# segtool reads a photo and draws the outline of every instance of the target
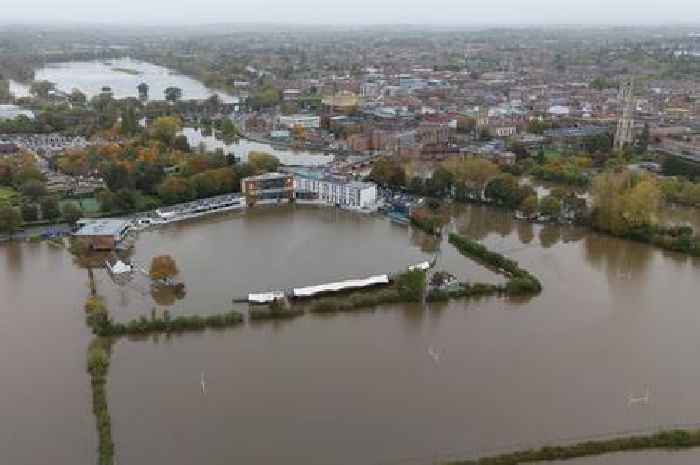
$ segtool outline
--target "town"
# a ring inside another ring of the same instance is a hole
[[[229,62],[206,63],[212,52],[197,51],[193,60],[175,59],[178,43],[139,45],[126,35],[116,44],[77,48],[72,37],[55,32],[51,57],[40,51],[47,38],[37,42],[34,54],[24,51],[19,31],[10,30],[2,64],[0,134],[2,212],[0,230],[13,235],[20,228],[75,221],[81,217],[117,216],[243,190],[245,174],[262,174],[281,165],[294,177],[294,191],[279,193],[288,200],[369,211],[381,208],[400,221],[409,222],[415,199],[392,201],[386,190],[422,197],[458,197],[502,204],[506,196],[521,217],[584,221],[579,203],[600,210],[580,193],[591,188],[596,177],[615,166],[653,176],[659,194],[667,203],[700,206],[700,189],[695,183],[700,163],[699,92],[693,77],[700,51],[700,39],[696,31],[667,31],[648,41],[610,31],[597,38],[578,28],[553,40],[525,30],[508,39],[477,32],[461,36],[451,31],[433,34],[442,47],[440,55],[427,55],[428,42],[419,35],[398,46],[390,45],[393,36],[367,32],[367,43],[378,46],[358,49],[344,33],[332,38],[317,31],[312,49],[298,44],[277,52],[272,38],[265,52],[250,56],[239,42]],[[101,60],[106,82],[116,73],[131,78],[134,87],[114,89],[107,83],[96,83],[93,95],[33,76],[39,63],[69,61],[75,58]],[[145,60],[180,71],[221,90],[201,100],[176,86],[167,86],[161,95],[154,95],[144,73],[129,60]],[[514,176],[518,183],[547,182],[563,187],[547,197],[530,189],[504,193]],[[248,156],[277,159],[248,171]],[[277,197],[258,192],[247,196],[247,206]],[[323,51],[338,43],[348,45],[331,61]],[[215,50],[225,49],[226,36],[217,37]],[[259,151],[238,146],[255,143]]]
[[[585,458],[604,464],[612,451],[622,459],[657,454],[697,456],[700,438],[695,411],[700,385],[692,369],[697,348],[700,241],[700,25],[469,26],[242,24],[130,26],[5,25],[0,19],[0,308],[0,331],[8,348],[0,420],[0,458],[3,463],[131,463],[339,463],[515,464]],[[53,438],[31,451],[25,437]],[[40,422],[26,413],[41,407]]]

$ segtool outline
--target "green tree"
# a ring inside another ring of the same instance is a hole
[[[645,123],[642,131],[636,139],[635,138],[634,150],[636,154],[641,155],[645,154],[647,152],[650,138],[650,133],[648,123]]]
[[[419,270],[415,270],[409,271],[403,273],[396,278],[396,283],[400,295],[406,300],[416,302],[420,302],[422,299],[425,291],[426,283],[426,272]]]
[[[593,196],[593,208],[592,217],[593,225],[599,229],[619,235],[637,234],[641,231],[648,231],[655,225],[662,197],[662,193],[655,178],[645,174],[640,174],[627,171],[620,172],[605,172],[594,179],[592,192]]]
[[[556,197],[552,195],[547,195],[549,196],[544,197],[540,203],[540,212],[544,215],[553,218],[557,218],[561,213],[561,201]]]
[[[533,216],[538,212],[539,208],[539,203],[537,195],[530,195],[522,202],[519,208],[523,215],[529,218]]]
[[[36,205],[32,203],[24,202],[21,206],[21,213],[22,217],[25,222],[30,222],[38,220],[38,209]]]
[[[12,236],[16,231],[22,224],[22,218],[20,212],[15,208],[7,204],[3,204],[5,205],[0,205],[0,232]]]
[[[184,135],[177,135],[175,139],[173,147],[174,149],[185,153],[189,153],[191,152],[191,148],[188,141],[187,137]]]
[[[255,151],[251,151],[248,156],[248,163],[253,169],[256,173],[261,174],[259,173],[273,172],[277,170],[279,166],[279,159],[270,154],[263,152]]]
[[[248,104],[254,109],[275,107],[281,100],[281,92],[276,88],[267,82],[257,90],[248,100]]]
[[[450,189],[454,182],[454,175],[446,167],[441,165],[436,168],[427,183],[425,187],[429,195],[441,196],[447,193],[449,193]]]
[[[28,179],[21,187],[21,191],[23,195],[35,201],[44,196],[48,193],[45,183],[37,179]]]
[[[100,206],[100,211],[105,212],[110,212],[114,210],[116,206],[115,194],[109,190],[103,190],[96,193],[96,199]]]
[[[449,171],[453,173],[458,198],[470,198],[480,200],[482,199],[484,190],[489,180],[498,175],[500,171],[497,165],[487,160],[476,158],[459,159],[455,158],[443,164]]]
[[[129,105],[127,109],[123,111],[121,115],[121,119],[120,132],[125,135],[130,136],[137,134],[140,128],[139,127],[138,120],[133,106]]]
[[[405,187],[406,183],[406,173],[404,167],[397,161],[392,159],[382,158],[375,161],[369,175],[369,179],[381,185],[396,188]]]
[[[110,163],[103,166],[102,171],[102,175],[106,184],[111,191],[115,192],[121,189],[131,187],[131,178],[127,167],[121,163]]]
[[[221,133],[223,137],[225,143],[229,144],[240,136],[240,132],[236,126],[230,118],[225,118],[221,124]]]
[[[174,259],[168,255],[161,255],[153,258],[151,264],[149,274],[152,279],[159,280],[174,278],[179,272]]]
[[[76,223],[83,215],[81,208],[74,202],[69,202],[63,205],[62,211],[62,215],[64,220],[69,223],[72,224]]]
[[[536,160],[539,165],[544,165],[546,161],[546,157],[544,147],[540,146],[537,153],[537,158]]]
[[[505,206],[509,208],[514,209],[518,207],[526,197],[530,195],[530,192],[520,186],[517,178],[509,174],[502,174],[492,179],[486,187],[484,195],[487,199],[492,201],[499,205]]]
[[[155,119],[152,128],[153,136],[165,145],[169,147],[173,146],[178,132],[180,129],[180,122],[176,117],[168,116],[162,116]]]
[[[41,205],[42,217],[47,220],[54,220],[60,217],[61,213],[57,199],[53,197],[46,197],[41,200],[40,205]]]
[[[190,186],[186,179],[179,176],[170,176],[165,179],[158,189],[158,195],[167,203],[173,203],[185,201],[191,196]]]

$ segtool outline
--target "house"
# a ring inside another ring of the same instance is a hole
[[[131,225],[130,221],[121,219],[97,219],[95,220],[82,220],[77,223],[81,226],[73,235],[80,242],[87,246],[92,250],[99,251],[108,251],[116,249],[119,244],[124,240],[129,230]]]
[[[298,114],[297,115],[279,116],[278,122],[280,127],[288,129],[293,129],[296,127],[302,127],[305,129],[318,129],[320,126],[320,116]]]
[[[297,89],[284,89],[283,92],[283,100],[286,101],[293,101],[298,100],[301,95],[301,90]]]
[[[7,120],[14,119],[20,116],[23,116],[31,120],[35,119],[34,113],[32,111],[23,109],[19,106],[8,104],[2,104],[0,107],[0,120]]]
[[[15,144],[13,143],[0,141],[0,156],[14,155],[15,154],[19,152],[19,147]]]
[[[285,173],[266,173],[266,174],[244,178],[241,182],[241,191],[246,200],[247,207],[252,207],[259,204],[267,204],[289,202],[293,201],[294,197],[294,179],[293,175]]]
[[[285,129],[286,130],[276,130],[270,131],[270,135],[271,139],[278,141],[286,141],[290,139],[290,131]]]

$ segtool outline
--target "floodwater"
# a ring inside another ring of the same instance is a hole
[[[171,86],[179,87],[183,91],[182,96],[183,100],[194,99],[205,99],[215,94],[224,102],[231,103],[237,103],[237,98],[223,93],[210,90],[197,80],[160,66],[145,62],[128,58],[99,61],[82,61],[59,63],[53,63],[39,69],[35,73],[35,80],[45,80],[55,83],[58,89],[68,93],[77,88],[89,98],[99,95],[102,91],[103,86],[110,86],[115,98],[138,97],[137,86],[144,81],[150,86],[149,97],[154,100],[164,100],[164,90]],[[15,82],[11,82],[11,91],[18,97],[28,95],[28,87]],[[134,71],[135,73],[123,72],[120,68]]]
[[[90,380],[85,370],[87,345],[92,337],[84,322],[83,303],[88,294],[86,271],[77,269],[68,253],[45,244],[12,243],[0,245],[0,461],[8,465],[37,463],[80,464],[94,463],[97,438],[91,402]]]
[[[230,154],[232,153],[243,161],[247,161],[249,153],[253,151],[259,151],[271,154],[278,158],[282,164],[290,166],[302,166],[306,167],[323,166],[331,163],[334,159],[334,155],[302,150],[295,150],[280,148],[271,145],[244,139],[239,139],[236,143],[228,144],[221,140],[216,139],[213,135],[207,136],[203,134],[201,130],[190,128],[184,128],[182,132],[187,138],[190,146],[194,149],[198,148],[202,143],[210,152],[219,149],[223,149],[225,154]]]
[[[424,464],[571,439],[700,422],[700,371],[694,368],[700,352],[699,261],[573,227],[533,225],[514,221],[507,212],[478,206],[456,208],[451,228],[515,259],[542,279],[544,290],[538,297],[516,301],[495,298],[430,305],[399,305],[342,315],[306,315],[290,321],[249,324],[228,330],[133,340],[123,338],[114,347],[107,391],[118,463],[134,464]],[[132,256],[137,263],[146,265],[155,254],[169,253],[176,259],[188,292],[182,299],[155,298],[137,282],[117,287],[102,271],[96,272],[98,291],[105,296],[114,317],[125,320],[154,308],[169,308],[174,314],[211,313],[232,309],[231,298],[247,293],[394,271],[437,255],[439,267],[469,280],[495,282],[501,278],[457,253],[451,245],[383,219],[328,208],[288,207],[258,209],[141,232]],[[96,444],[84,358],[89,336],[85,330],[81,306],[87,294],[87,272],[73,265],[67,253],[34,243],[0,247],[0,291],[11,298],[0,306],[3,348],[0,369],[10,386],[0,399],[0,448],[12,458],[6,463],[29,463],[50,455],[58,463],[88,463]],[[642,395],[648,385],[650,404],[628,406],[628,397]],[[672,456],[676,463],[700,458],[700,449]],[[201,393],[200,374],[206,378],[206,396]],[[628,457],[653,457],[656,451]],[[602,460],[579,463],[614,463]]]

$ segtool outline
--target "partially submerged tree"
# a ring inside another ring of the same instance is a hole
[[[641,228],[648,228],[655,225],[662,198],[661,191],[656,180],[649,175],[624,171],[619,173],[609,172],[600,175],[595,178],[593,184],[593,225],[602,230],[618,235],[625,235]]]
[[[172,278],[178,274],[179,272],[174,259],[169,255],[161,255],[153,258],[151,263],[150,272],[150,277],[155,280],[164,280]]]
[[[10,205],[6,204],[7,205],[0,205],[0,233],[3,233],[11,235],[15,233],[17,229],[21,226],[22,222],[22,218],[20,212],[15,208]]]

